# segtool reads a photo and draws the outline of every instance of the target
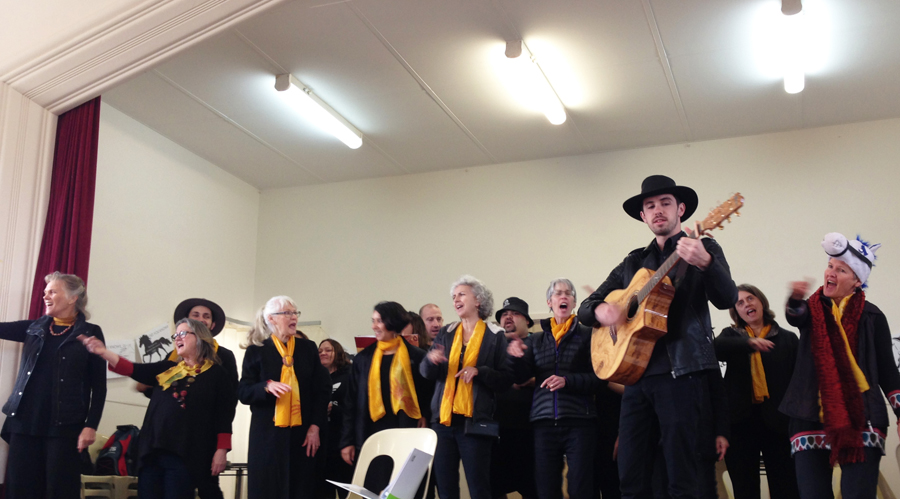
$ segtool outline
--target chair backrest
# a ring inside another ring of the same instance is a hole
[[[437,443],[437,434],[429,428],[410,428],[408,429],[390,429],[379,431],[367,438],[360,450],[352,480],[353,485],[363,486],[367,470],[370,464],[375,457],[382,455],[390,456],[394,462],[390,480],[392,481],[399,473],[401,467],[412,450],[416,448],[429,454],[434,455]],[[431,464],[429,464],[425,480],[426,491],[431,473]]]
[[[106,443],[108,441],[109,437],[103,435],[97,434],[94,442],[88,448],[88,449],[92,462],[96,462],[97,456],[100,451]]]

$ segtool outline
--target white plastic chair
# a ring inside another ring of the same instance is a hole
[[[410,428],[408,429],[391,429],[379,431],[367,438],[359,452],[355,469],[351,483],[360,486],[364,486],[365,476],[370,464],[375,457],[382,455],[386,455],[392,458],[394,464],[391,475],[390,482],[395,479],[407,457],[413,449],[418,449],[434,456],[437,443],[437,434],[430,428]],[[429,464],[425,479],[425,491],[427,489],[433,462]]]

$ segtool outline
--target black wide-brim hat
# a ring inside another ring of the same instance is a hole
[[[499,324],[502,313],[508,310],[516,312],[524,316],[528,323],[529,328],[533,326],[534,322],[530,317],[528,312],[529,308],[528,304],[523,300],[517,297],[510,297],[504,301],[503,308],[499,309],[495,314],[495,319]]]
[[[218,304],[209,300],[201,298],[192,298],[182,301],[176,308],[174,314],[173,321],[177,323],[180,320],[189,316],[191,310],[196,306],[200,305],[209,308],[212,314],[214,324],[214,328],[210,331],[213,337],[214,337],[223,330],[227,319],[223,310]]]
[[[653,175],[644,179],[641,188],[641,193],[626,200],[623,204],[624,211],[630,216],[638,221],[642,221],[640,214],[643,208],[643,202],[645,198],[656,196],[663,194],[673,194],[680,202],[685,204],[686,208],[681,220],[686,220],[694,213],[698,205],[698,197],[695,191],[689,187],[676,185],[675,181],[669,177],[662,175]]]

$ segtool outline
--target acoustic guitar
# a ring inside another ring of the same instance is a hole
[[[616,305],[626,312],[626,320],[622,325],[594,328],[591,341],[592,363],[598,378],[630,386],[637,382],[644,373],[657,340],[667,333],[668,310],[676,290],[667,274],[681,260],[674,251],[655,272],[645,268],[639,270],[634,276],[626,289],[611,291],[604,301]],[[739,215],[738,211],[743,205],[743,197],[738,193],[712,211],[703,221],[696,224],[696,229],[692,237],[700,237],[715,228],[724,229],[721,224],[735,214]]]

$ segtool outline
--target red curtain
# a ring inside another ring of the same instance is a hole
[[[35,274],[29,318],[33,320],[43,315],[43,291],[45,287],[44,276],[55,271],[77,275],[87,282],[92,229],[99,129],[100,96],[59,116],[58,120],[48,208],[39,257]]]

